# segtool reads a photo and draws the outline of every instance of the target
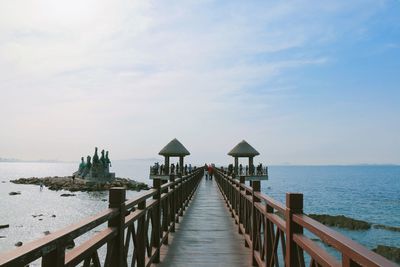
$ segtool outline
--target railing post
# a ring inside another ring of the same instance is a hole
[[[252,242],[252,264],[256,266],[257,262],[255,258],[255,251],[259,250],[258,242],[257,241],[259,238],[259,228],[257,224],[257,210],[255,206],[255,203],[260,202],[259,198],[255,196],[255,192],[260,192],[260,181],[253,181],[252,184],[252,189],[253,187],[252,194],[252,236],[251,234]]]
[[[117,234],[113,240],[107,244],[107,253],[111,252],[110,259],[111,265],[120,267],[124,266],[124,233],[125,213],[126,209],[125,208],[126,190],[122,187],[114,187],[109,190],[109,208],[119,209],[118,215],[108,221],[108,227],[112,227],[117,229]]]
[[[361,267],[361,265],[359,265],[359,264],[355,262],[350,258],[346,255],[342,255],[342,266],[345,267]]]
[[[232,179],[231,182],[231,206],[232,210],[231,217],[234,218],[235,216],[235,186],[234,179]]]
[[[171,219],[170,212],[171,212],[169,202],[170,204],[170,201],[171,195],[168,195],[169,190],[169,189],[170,188],[166,187],[164,192],[160,192],[162,193],[166,193],[167,195],[167,196],[164,200],[163,204],[161,205],[162,209],[162,236],[164,239],[163,243],[164,244],[168,244],[168,240],[169,232],[168,232],[170,224],[170,217]],[[163,183],[164,184],[168,182],[167,180],[164,180]],[[166,235],[165,238],[164,238],[164,234]]]
[[[42,261],[42,267],[59,267],[64,266],[65,256],[65,247],[63,246],[58,245],[56,249],[55,249],[49,253],[43,256]]]
[[[245,203],[245,216],[244,221],[245,229],[245,233],[251,236],[250,230],[251,222],[251,214],[252,210],[250,206],[250,201],[249,201],[247,196],[251,196],[251,193],[246,190],[245,191],[245,196],[246,194]],[[252,182],[250,179],[250,186],[252,186]],[[249,245],[248,243],[247,245]]]
[[[137,259],[137,266],[140,267],[144,267],[145,265],[145,256],[147,235],[146,230],[146,211],[145,214],[141,216],[138,220],[137,233],[137,245],[136,249]],[[142,200],[144,201],[138,203],[138,209],[141,210],[145,210],[146,208],[146,200]]]
[[[184,186],[185,188],[186,181],[184,181],[186,177],[187,176],[183,177],[182,175],[181,180],[179,191],[180,196],[179,211],[179,216],[183,216],[184,198]],[[191,175],[190,173],[189,175]]]
[[[176,207],[176,193],[175,186],[174,184],[171,186],[171,190],[172,192],[170,196],[171,197],[170,200],[171,205],[170,208],[170,220],[172,224],[171,228],[171,232],[175,232],[175,225]],[[169,181],[173,183],[175,182],[175,175],[173,174],[171,174],[169,180]]]
[[[242,234],[241,227],[240,227],[243,222],[244,204],[242,193],[243,190],[242,186],[245,182],[245,176],[240,176],[239,193],[239,217],[238,230],[239,234]]]
[[[297,193],[287,193],[286,196],[286,239],[286,253],[285,266],[291,267],[302,266],[298,257],[301,256],[302,251],[298,251],[299,248],[293,240],[293,234],[298,233],[303,233],[303,228],[297,224],[293,222],[293,214],[299,214],[303,213],[303,194]]]
[[[266,266],[269,266],[270,263],[272,258],[273,253],[273,242],[272,238],[274,229],[273,230],[273,225],[268,216],[268,214],[273,214],[274,211],[272,207],[266,201],[266,211],[267,213],[265,219],[264,239],[264,244],[265,244],[264,248],[265,252],[265,258]]]
[[[159,263],[160,259],[160,235],[161,229],[160,225],[161,201],[161,179],[154,179],[153,182],[153,186],[157,191],[157,193],[152,198],[157,200],[157,204],[154,206],[152,214],[153,215],[152,234],[152,247],[156,248],[156,253],[153,262],[155,263]]]

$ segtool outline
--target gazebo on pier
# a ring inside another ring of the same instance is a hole
[[[265,166],[264,168],[261,164],[256,168],[254,165],[254,157],[260,155],[260,153],[248,143],[244,140],[243,140],[235,146],[228,154],[234,158],[234,166],[233,173],[237,176],[244,176],[248,180],[268,180],[268,168]],[[248,165],[244,169],[239,166],[239,157],[248,157]]]
[[[191,154],[184,146],[180,141],[175,138],[167,144],[158,154],[164,156],[164,163],[163,168],[161,168],[155,173],[150,171],[150,179],[155,179],[155,178],[159,179],[168,180],[171,173],[176,174],[179,176],[183,174],[184,168],[184,157]],[[170,157],[179,157],[179,169],[176,168],[173,172],[170,169]]]

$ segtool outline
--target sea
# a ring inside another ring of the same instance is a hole
[[[284,203],[286,192],[296,192],[304,194],[304,213],[342,215],[376,224],[400,227],[400,166],[393,165],[321,166],[291,166],[269,166],[269,180],[262,182],[261,190],[266,194]],[[0,162],[0,224],[10,224],[9,228],[0,229],[0,253],[15,248],[14,244],[20,241],[25,243],[43,236],[45,231],[53,231],[77,222],[82,219],[95,214],[107,207],[108,192],[75,192],[76,196],[70,197],[60,197],[66,191],[52,191],[45,188],[41,191],[38,185],[19,185],[11,183],[11,179],[34,177],[59,176],[68,176],[77,169],[78,163],[44,163]],[[400,232],[372,228],[368,230],[356,231],[334,228],[339,232],[371,249],[381,245],[400,247]],[[127,160],[125,161],[114,161],[111,170],[116,173],[117,177],[129,178],[150,184],[148,177],[150,165],[155,163],[151,160]],[[128,198],[134,197],[138,192],[128,191]],[[20,195],[8,195],[13,191],[21,191]]]

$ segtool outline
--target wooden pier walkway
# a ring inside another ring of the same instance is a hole
[[[216,184],[215,180],[206,180],[203,178],[198,188],[193,200],[181,222],[177,227],[177,231],[171,235],[174,240],[161,251],[161,263],[156,265],[161,267],[172,266],[251,266],[251,250],[244,246],[244,237],[238,233],[238,228],[231,217],[220,192]]]
[[[238,177],[221,169],[214,168],[215,180],[205,180],[203,176],[205,168],[201,167],[183,175],[170,174],[166,179],[153,177],[153,188],[143,192],[132,199],[126,199],[126,190],[122,188],[111,188],[109,194],[109,208],[104,210],[93,216],[12,250],[0,253],[0,267],[24,266],[41,259],[41,267],[69,267],[80,266],[109,267],[222,266],[315,267],[396,267],[397,265],[328,227],[314,220],[303,213],[303,195],[299,193],[287,193],[285,203],[281,203],[262,193],[260,181],[252,179],[247,182],[245,176]],[[88,238],[71,249],[67,249],[68,244],[84,235]],[[326,243],[331,249],[327,250],[319,242]],[[336,250],[336,255],[331,254],[331,250]],[[96,232],[91,230],[100,227]]]

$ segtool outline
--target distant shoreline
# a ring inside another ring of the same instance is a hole
[[[400,167],[400,163],[366,163],[344,164],[296,164],[285,163],[281,164],[268,164],[268,167]],[[30,160],[10,159],[0,158],[0,163],[76,163],[80,161],[73,161],[51,160]],[[126,159],[114,160],[115,162],[144,161],[153,161],[158,162],[162,161],[161,159],[151,158],[134,158],[130,159]],[[216,166],[224,166],[230,164],[228,163],[224,164],[216,164]],[[202,164],[197,164],[200,165]]]

